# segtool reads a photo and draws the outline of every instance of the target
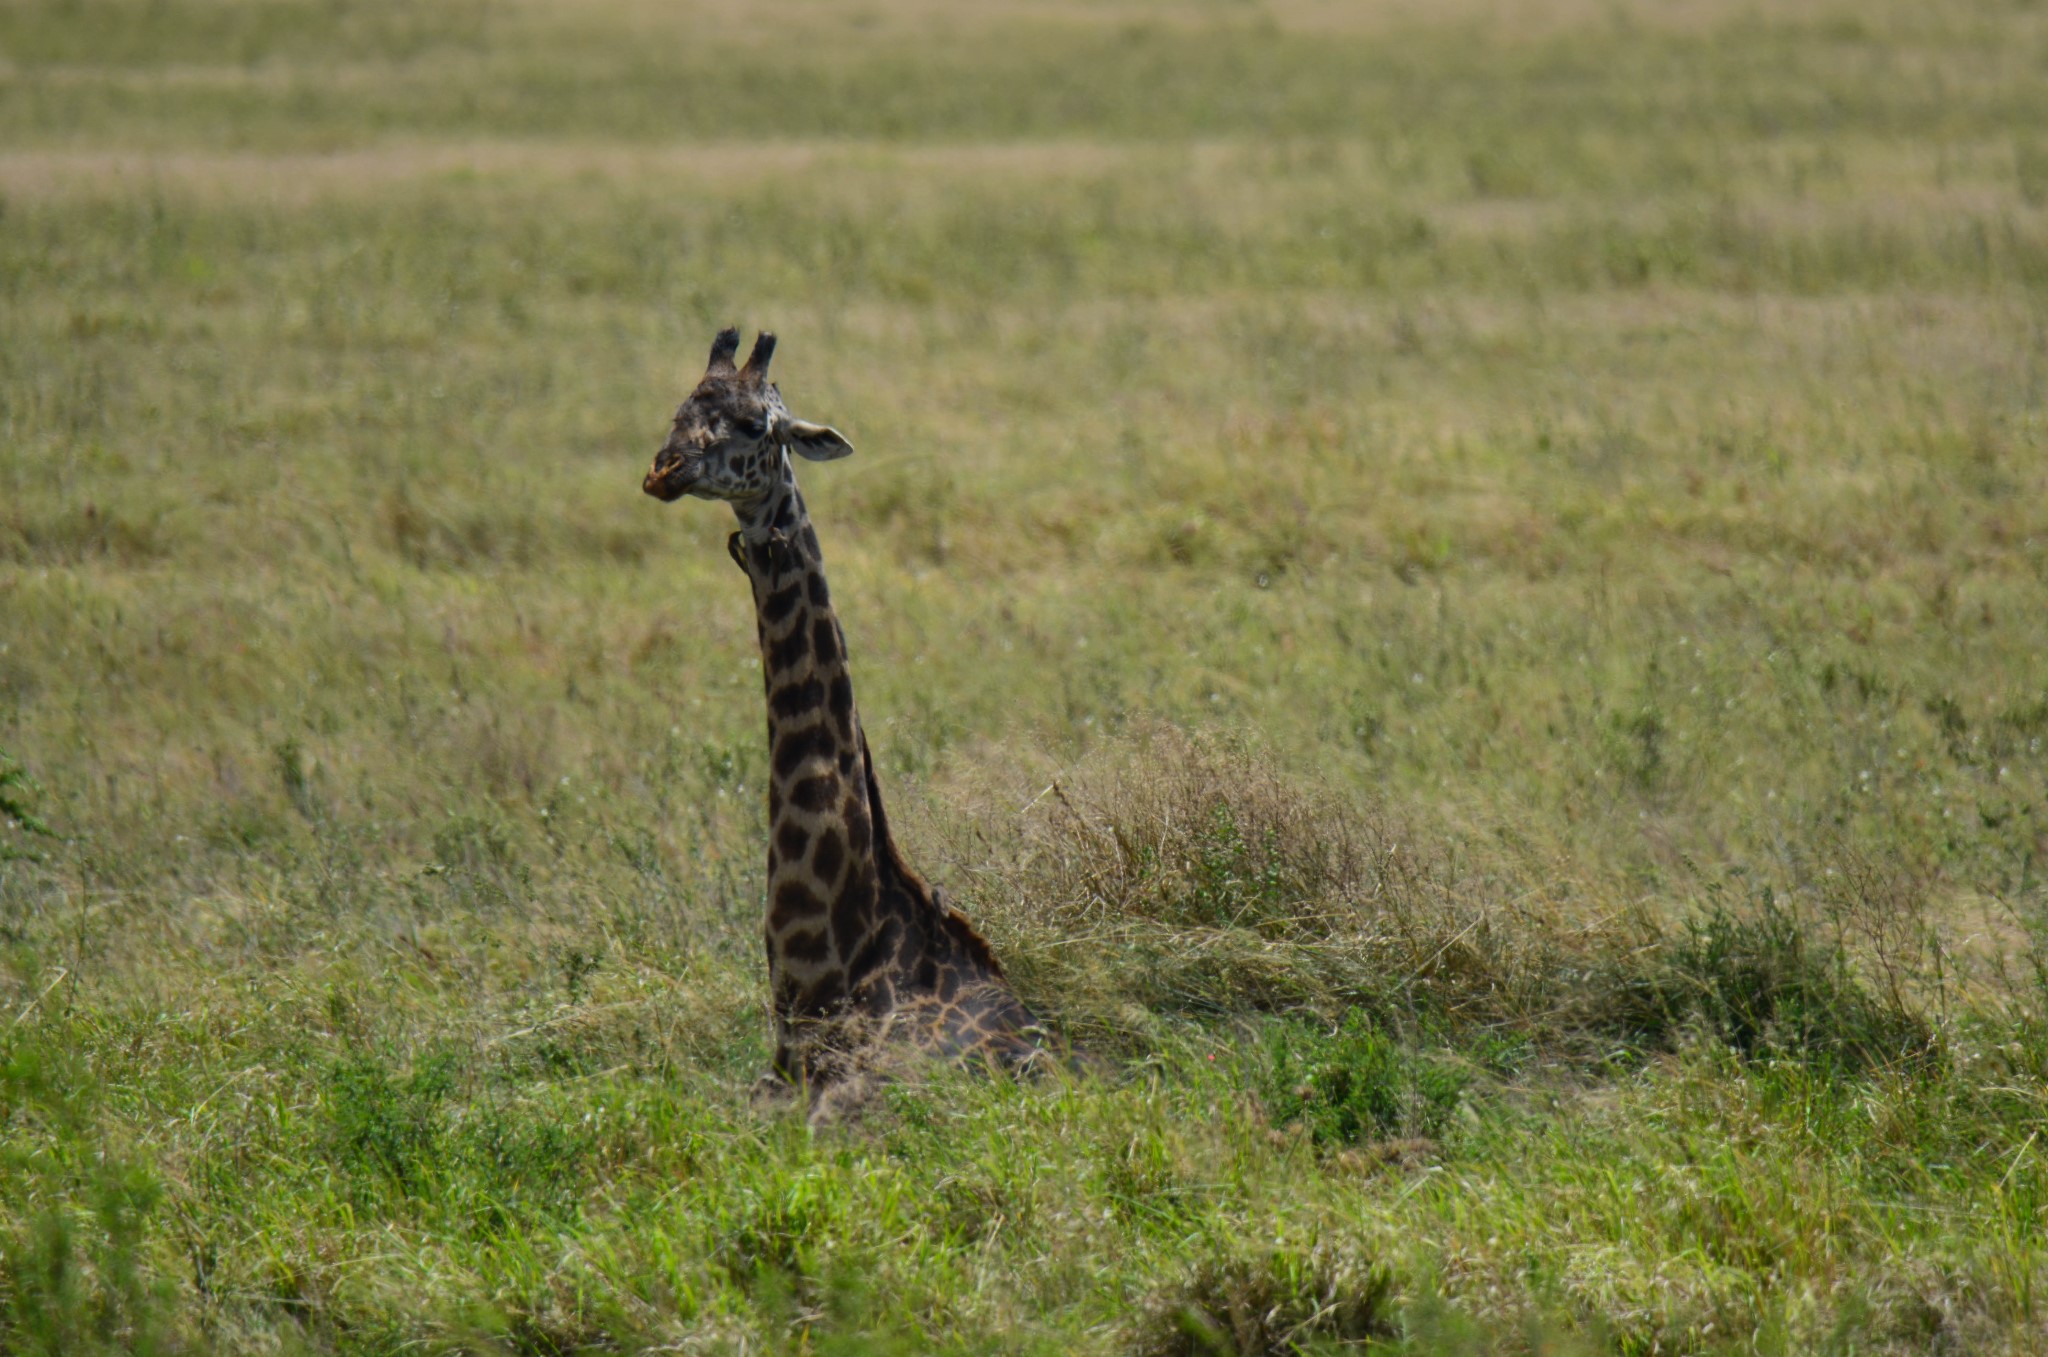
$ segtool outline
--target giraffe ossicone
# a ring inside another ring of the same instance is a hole
[[[674,415],[672,429],[642,484],[645,493],[667,502],[687,495],[730,503],[740,523],[727,548],[752,585],[767,705],[770,777],[765,941],[776,1044],[773,1074],[822,1100],[859,1077],[879,1051],[909,1048],[949,1057],[983,1055],[1014,1066],[1040,1054],[1038,1023],[1015,995],[986,939],[909,865],[893,840],[854,701],[843,633],[832,605],[818,541],[795,481],[791,455],[825,462],[852,454],[852,444],[834,429],[792,417],[767,373],[777,340],[761,332],[744,366],[735,366],[740,331],[730,327],[716,336],[705,375]]]

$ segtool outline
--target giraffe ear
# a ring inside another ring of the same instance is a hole
[[[791,450],[812,461],[831,461],[850,455],[854,450],[850,442],[833,428],[792,418],[784,426],[784,437]]]

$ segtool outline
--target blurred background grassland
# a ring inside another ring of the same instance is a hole
[[[1404,1351],[2032,1351],[2041,1341],[2048,783],[2048,10],[2034,3],[1060,3],[675,6],[640,0],[61,0],[0,7],[0,752],[0,963],[0,1348],[24,1351],[750,1350],[1268,1352],[1354,1339]],[[636,484],[720,324],[777,330],[791,408],[847,432],[859,455],[802,473],[905,846],[992,934],[1031,1003],[1129,1077],[1067,1088],[946,1079],[894,1089],[861,1127],[812,1136],[745,1103],[766,1048],[757,932],[763,747],[751,608],[717,506],[652,503]]]

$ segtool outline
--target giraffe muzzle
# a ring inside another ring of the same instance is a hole
[[[658,460],[643,480],[643,492],[664,502],[672,502],[687,493],[691,479],[685,474],[685,463],[678,461],[663,468]]]

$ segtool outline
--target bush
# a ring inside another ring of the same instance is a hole
[[[1623,977],[1608,1013],[1614,1024],[1633,1044],[1667,1048],[1683,1030],[1697,1031],[1749,1058],[1793,1059],[1846,1073],[1924,1061],[1935,1053],[1939,1042],[1927,1022],[1895,994],[1880,997],[1858,978],[1841,944],[1814,935],[1790,912],[1767,895],[1750,913],[1737,913],[1723,904],[1685,922],[1681,931],[1649,956],[1638,974]]]
[[[1407,1050],[1358,1010],[1347,1012],[1333,1030],[1323,1031],[1292,1020],[1274,1023],[1268,1034],[1268,1063],[1261,1092],[1267,1112],[1278,1124],[1301,1123],[1318,1145],[1355,1145],[1395,1136],[1437,1137],[1445,1130],[1464,1098],[1469,1077],[1456,1065]]]

